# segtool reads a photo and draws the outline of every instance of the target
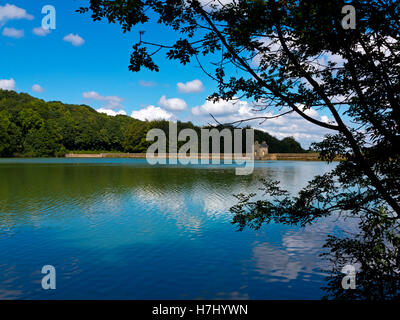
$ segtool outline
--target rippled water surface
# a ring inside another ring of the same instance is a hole
[[[267,176],[281,181],[284,187],[295,193],[313,177],[331,169],[335,166],[317,162],[272,161],[256,163],[254,174],[250,176],[235,176],[234,168],[229,166],[171,166],[151,167],[144,160],[124,159],[1,159],[0,164],[0,298],[47,299],[216,299],[318,299],[324,294],[320,288],[324,285],[323,260],[319,256],[328,233],[335,232],[335,220],[322,220],[307,229],[277,225],[264,226],[259,231],[247,230],[240,232],[231,223],[232,217],[228,209],[237,202],[233,194],[256,191],[260,186],[259,179]],[[57,270],[57,289],[44,291],[41,287],[41,267],[50,264]]]

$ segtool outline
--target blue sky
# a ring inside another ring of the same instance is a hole
[[[212,121],[207,112],[212,112],[222,121],[229,121],[251,116],[249,101],[241,101],[235,104],[224,102],[213,104],[206,101],[208,95],[214,92],[216,84],[204,74],[195,63],[183,66],[177,62],[168,60],[161,53],[155,58],[160,67],[160,73],[144,70],[138,73],[131,73],[128,68],[132,45],[138,40],[138,30],[146,30],[146,38],[154,42],[173,42],[177,35],[159,25],[154,24],[138,28],[124,34],[118,25],[111,25],[106,22],[93,22],[89,14],[83,15],[74,11],[87,2],[83,0],[54,0],[50,1],[10,0],[0,2],[0,87],[30,94],[47,101],[53,100],[74,104],[87,104],[98,110],[111,114],[122,113],[139,118],[148,118],[155,117],[190,121],[201,125]],[[325,132],[294,116],[265,123],[258,127],[278,137],[293,136],[306,148],[311,141],[319,140]],[[56,8],[56,29],[46,33],[34,28],[40,28],[43,16],[42,7],[49,4]],[[312,115],[319,118],[325,116],[315,111]]]

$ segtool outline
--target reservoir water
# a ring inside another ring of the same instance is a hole
[[[326,263],[319,255],[328,234],[336,232],[339,227],[334,219],[325,219],[305,228],[273,224],[264,226],[258,231],[246,229],[240,233],[233,224],[229,208],[237,202],[234,195],[243,192],[258,192],[261,178],[269,177],[280,181],[283,187],[294,193],[316,175],[331,170],[336,165],[317,162],[275,161],[257,162],[254,174],[247,176],[236,176],[233,166],[149,166],[144,159],[0,159],[0,299],[283,299],[319,299],[325,294],[320,288],[325,285],[326,274],[322,271]],[[41,284],[42,277],[41,270],[44,265],[53,265],[56,270],[56,290],[43,290]]]

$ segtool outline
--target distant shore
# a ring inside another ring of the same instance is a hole
[[[321,161],[318,153],[272,153],[265,156],[261,159],[256,159],[256,161],[281,160],[308,161]],[[65,155],[66,158],[131,158],[142,159],[146,158],[146,153],[102,153],[86,154],[70,153]],[[233,154],[196,154],[193,158],[202,159],[210,159],[214,158],[221,159],[232,159]],[[171,157],[184,158],[186,155],[177,154],[165,154],[162,156],[167,158]],[[336,157],[335,160],[336,162],[344,159],[340,157]],[[249,157],[243,155],[238,156],[245,159]]]

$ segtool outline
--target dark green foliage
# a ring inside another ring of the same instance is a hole
[[[88,106],[82,105],[70,105],[59,102],[47,102],[32,97],[24,93],[0,90],[0,157],[24,156],[35,157],[39,156],[43,157],[62,156],[69,150],[104,151],[144,153],[151,143],[146,141],[147,131],[153,128],[162,129],[169,137],[169,121],[158,121],[144,122],[127,116],[119,115],[114,117],[99,113]],[[261,131],[256,131],[256,137],[263,141],[271,142],[271,152],[302,152],[300,145],[294,141],[292,145],[288,147],[285,139],[281,141]],[[178,132],[183,129],[188,128],[194,129],[200,135],[201,128],[190,123],[177,122]],[[186,142],[178,142],[178,147]]]
[[[46,102],[32,97],[26,94],[0,90],[0,112],[1,132],[0,156],[11,156],[15,155],[30,156],[61,156],[68,150],[122,150],[122,143],[124,135],[123,129],[134,120],[127,117],[110,117],[98,113],[90,107],[82,105],[67,105],[60,102]],[[7,126],[9,132],[7,136]],[[6,142],[11,139],[11,143]]]
[[[0,155],[8,156],[12,155],[15,150],[17,150],[20,145],[21,141],[21,129],[16,125],[12,121],[12,117],[10,113],[6,110],[2,110],[0,113]]]
[[[57,155],[61,155],[65,150],[61,144],[61,139],[60,130],[53,121],[45,122],[40,128],[34,128],[29,130],[25,136],[23,144],[23,151],[26,156],[33,157],[42,156],[49,157]]]
[[[150,128],[149,122],[143,122],[137,121],[137,123],[134,123],[129,126],[126,131],[125,138],[123,144],[125,151],[135,153],[145,153],[151,142],[146,141],[146,135]]]

